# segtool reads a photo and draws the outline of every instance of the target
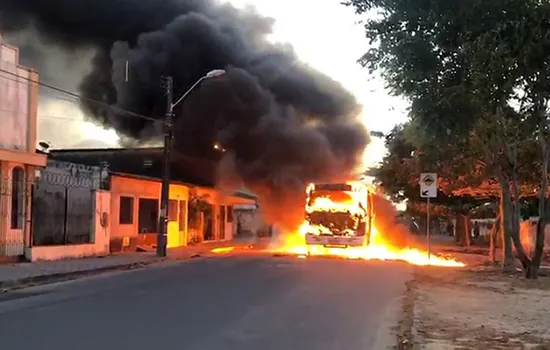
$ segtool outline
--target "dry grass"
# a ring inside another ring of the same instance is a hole
[[[528,281],[516,275],[506,275],[493,267],[484,266],[478,262],[467,261],[469,268],[460,270],[441,268],[418,268],[415,288],[411,291],[414,295],[414,338],[421,348],[437,350],[454,349],[550,349],[550,334],[547,334],[548,320],[550,313],[550,278],[544,277],[536,281]]]

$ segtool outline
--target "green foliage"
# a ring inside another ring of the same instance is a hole
[[[430,160],[431,167],[436,165],[449,187],[471,185],[473,180],[484,181],[497,180],[501,191],[502,226],[504,235],[504,268],[514,269],[511,242],[512,240],[527,277],[536,277],[544,246],[544,228],[550,216],[550,200],[547,195],[550,146],[550,2],[538,0],[349,0],[346,4],[354,7],[359,14],[376,14],[365,22],[366,35],[374,46],[360,59],[360,63],[371,70],[381,71],[390,89],[394,94],[406,97],[410,102],[410,125],[419,130],[418,137],[410,137],[419,153]],[[538,210],[541,223],[538,227],[536,248],[532,263],[526,255],[519,237],[519,218],[522,207],[521,196],[533,194],[538,184],[540,200]],[[398,162],[389,155],[380,168],[389,169]],[[382,169],[376,174],[388,183],[389,176]],[[469,167],[473,172],[464,172]]]
[[[525,183],[533,183],[540,156],[536,144],[537,122],[530,116],[538,113],[540,119],[541,107],[548,99],[550,76],[548,66],[550,51],[548,32],[550,14],[548,3],[531,0],[463,0],[459,1],[437,0],[355,0],[345,3],[356,8],[357,13],[372,15],[365,22],[366,35],[374,46],[358,61],[365,67],[382,72],[390,91],[411,101],[410,121],[402,132],[418,154],[415,160],[392,151],[378,171],[378,177],[390,178],[389,173],[400,167],[408,167],[410,177],[421,171],[437,171],[445,180],[444,186],[447,191],[477,185],[494,177],[496,171],[503,171],[508,178],[516,177]],[[405,178],[400,176],[395,186],[401,188]],[[403,142],[392,140],[399,147],[403,147]]]
[[[395,94],[408,98],[411,103],[411,117],[429,130],[430,141],[437,139],[446,141],[463,140],[478,123],[479,119],[506,110],[511,99],[518,99],[517,88],[525,85],[522,79],[526,72],[540,72],[540,67],[534,66],[547,51],[541,48],[535,38],[544,36],[536,30],[549,22],[541,20],[548,16],[540,2],[529,0],[463,0],[459,1],[437,0],[354,0],[346,3],[354,7],[358,13],[377,14],[365,22],[366,35],[374,46],[360,59],[360,63],[371,70],[381,71],[391,91]],[[511,121],[520,115],[505,113]],[[533,62],[533,67],[526,66],[524,62]],[[519,131],[513,126],[506,131]]]
[[[378,185],[382,187],[391,198],[396,201],[408,200],[415,212],[421,212],[425,210],[423,204],[425,200],[420,198],[419,178],[421,172],[437,172],[440,178],[438,198],[433,200],[433,209],[442,215],[448,215],[452,212],[466,212],[472,208],[486,202],[489,198],[474,198],[468,195],[454,196],[452,191],[483,180],[483,174],[475,171],[476,160],[460,153],[460,149],[450,145],[446,147],[431,147],[425,144],[423,149],[417,148],[414,144],[422,140],[423,136],[418,134],[418,130],[410,122],[396,127],[386,136],[386,146],[389,151],[378,168],[372,169],[370,175],[374,176]]]

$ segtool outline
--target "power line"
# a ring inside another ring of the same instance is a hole
[[[94,103],[98,105],[106,107],[116,111],[124,113],[134,117],[144,119],[149,121],[158,122],[157,119],[123,109],[123,108],[118,107],[86,97],[80,95],[57,87],[49,84],[44,83],[40,81],[29,78],[0,68],[0,72],[8,74],[15,77],[23,79],[29,82],[35,83],[39,85],[75,98],[86,101]]]
[[[52,100],[57,101],[61,101],[70,103],[79,109],[81,108],[75,104],[74,98],[70,99],[62,95],[53,93],[49,91],[44,91],[40,93],[39,98],[45,96],[52,97]],[[7,81],[14,82],[18,84],[23,84],[23,82],[6,76],[0,75],[0,79],[1,78]],[[0,108],[0,111],[9,112],[15,112],[22,113],[26,114],[27,112],[16,111],[9,109],[4,109]],[[62,117],[56,117],[56,119],[62,119],[73,120],[78,121],[78,119]],[[7,87],[9,87],[8,83],[4,82],[0,82],[0,85]],[[39,115],[40,117],[44,117],[43,115]]]
[[[41,115],[39,116],[40,118],[38,119],[43,119],[60,120],[64,120],[73,122],[86,123],[92,123],[93,125],[94,121],[93,120],[79,119],[72,118],[68,117],[57,116],[45,115]]]
[[[77,119],[72,117],[54,116],[53,115],[37,114],[38,121],[45,119],[52,120],[64,120],[69,122],[84,123],[88,123],[95,124],[93,120],[81,119]],[[0,76],[5,82],[0,81],[0,85],[6,87],[10,87],[6,81],[13,82],[17,84],[22,84],[23,82],[19,80],[2,75]],[[66,97],[54,94],[49,93],[45,94],[59,100],[70,103],[75,105],[74,100],[70,100]],[[12,109],[4,108],[0,108],[0,112],[12,113],[19,115],[24,114],[28,113]],[[18,77],[25,79],[25,77],[19,76]]]
[[[40,116],[39,114],[40,119],[44,118],[47,119],[52,119],[65,120],[69,121],[78,122],[93,123],[93,121],[84,119],[78,119],[67,117],[58,116],[46,115],[41,114]],[[0,112],[14,113],[23,114],[27,114],[17,111],[16,111],[9,109],[4,108],[0,108]]]

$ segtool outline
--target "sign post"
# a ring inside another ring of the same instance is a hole
[[[422,173],[420,176],[420,182],[419,180],[420,188],[420,198],[426,198],[427,202],[427,219],[426,230],[428,249],[428,265],[430,265],[431,255],[431,243],[430,220],[430,198],[437,198],[437,173]]]

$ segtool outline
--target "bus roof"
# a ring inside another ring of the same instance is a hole
[[[344,183],[332,183],[328,184],[315,184],[315,190],[320,191],[352,191],[352,187],[350,184]]]

